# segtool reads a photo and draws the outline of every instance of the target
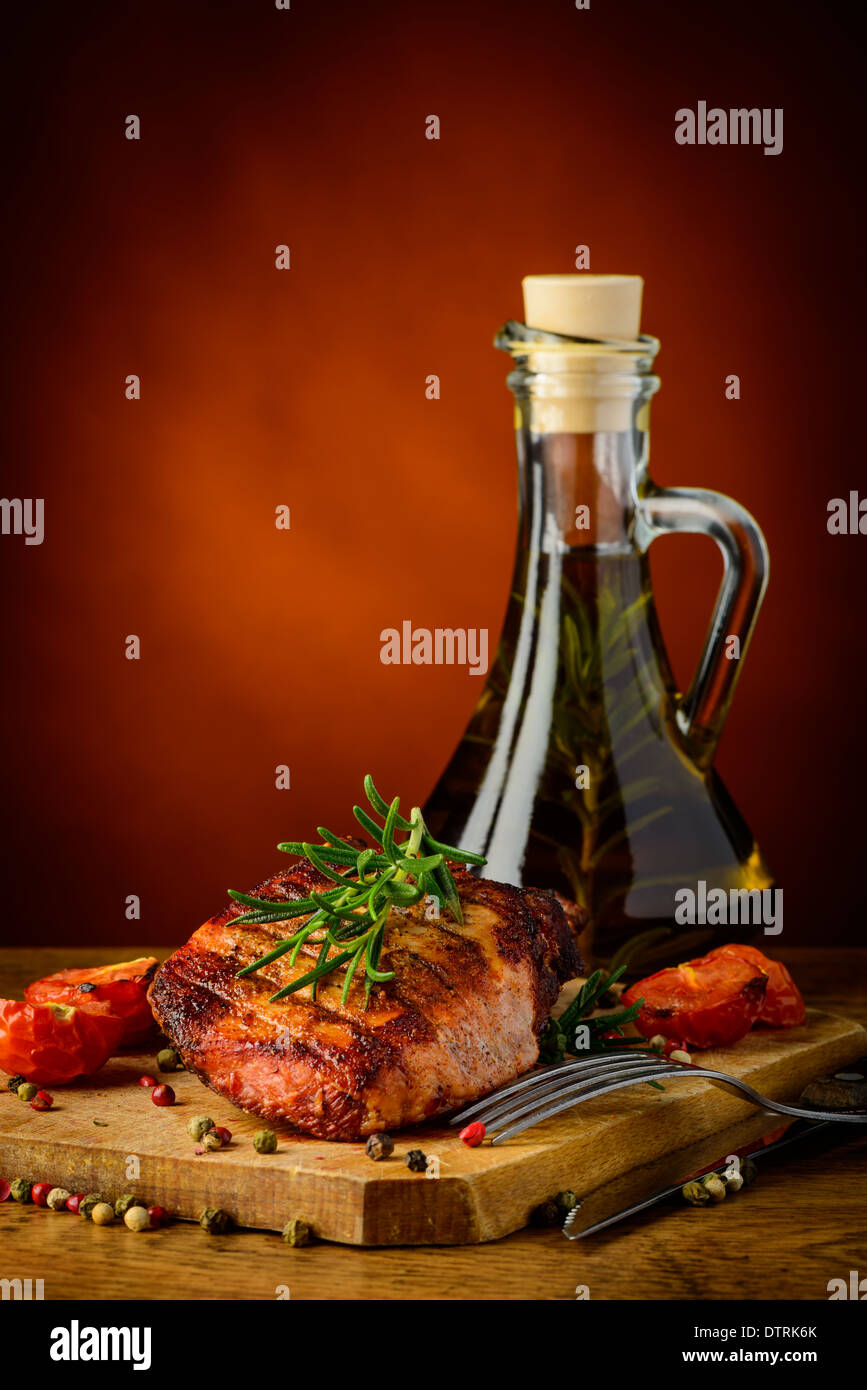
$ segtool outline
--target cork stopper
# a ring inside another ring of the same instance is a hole
[[[597,275],[596,274],[528,275],[522,280],[525,311],[525,323],[532,328],[568,336],[606,340],[610,339],[632,341],[640,334],[641,304],[644,278],[632,275]]]
[[[529,354],[536,377],[529,409],[531,429],[539,434],[623,431],[633,427],[633,385],[629,377],[629,350],[617,349],[614,344],[633,344],[640,334],[643,277],[633,275],[599,275],[589,274],[529,275],[522,280],[527,328],[600,343],[600,347],[585,345],[530,348]],[[646,410],[638,427],[644,427]]]

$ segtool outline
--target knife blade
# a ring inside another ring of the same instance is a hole
[[[782,1137],[758,1149],[750,1145],[743,1146],[743,1151],[731,1150],[717,1162],[696,1170],[694,1166],[688,1171],[684,1170],[679,1178],[657,1189],[653,1188],[653,1176],[649,1178],[647,1195],[618,1209],[616,1191],[609,1191],[606,1201],[606,1188],[591,1194],[580,1201],[567,1215],[562,1232],[570,1240],[586,1238],[677,1195],[687,1182],[712,1172],[723,1173],[733,1152],[744,1158],[747,1152],[754,1162],[762,1161],[784,1150],[820,1136],[823,1144],[830,1139],[835,1143],[856,1137],[846,1125],[828,1121],[817,1122],[797,1120],[791,1123]],[[606,1211],[612,1204],[616,1209]]]

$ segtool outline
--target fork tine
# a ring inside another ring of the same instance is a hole
[[[687,1068],[680,1069],[675,1065],[661,1065],[656,1070],[647,1072],[640,1076],[621,1077],[615,1080],[607,1080],[603,1083],[595,1082],[592,1088],[579,1095],[577,1086],[559,1094],[568,1097],[555,1104],[553,1100],[535,1113],[523,1117],[519,1121],[495,1136],[492,1140],[492,1144],[499,1144],[533,1126],[567,1109],[575,1106],[587,1100],[595,1099],[625,1087],[633,1086],[643,1081],[660,1080],[686,1074]],[[507,1123],[516,1116],[505,1117]]]
[[[539,1105],[546,1097],[565,1093],[564,1088],[566,1084],[588,1086],[606,1079],[614,1074],[629,1074],[641,1077],[646,1069],[660,1064],[658,1058],[654,1060],[630,1059],[632,1063],[613,1066],[610,1062],[604,1062],[563,1077],[563,1068],[556,1075],[539,1077],[539,1083],[507,1098],[496,1097],[497,1103],[485,1110],[480,1118],[489,1129],[494,1121],[502,1122],[502,1115],[515,1116]]]
[[[531,1116],[520,1128],[539,1122],[550,1114],[584,1100],[593,1098],[619,1086],[628,1086],[659,1079],[661,1075],[670,1076],[677,1072],[677,1067],[673,1064],[647,1062],[639,1066],[609,1068],[597,1075],[572,1081],[569,1085],[548,1091],[544,1094],[518,1106],[501,1108],[495,1123],[487,1128],[499,1129],[525,1116]],[[564,1097],[569,1097],[565,1105],[552,1110],[547,1107]]]
[[[452,1126],[463,1123],[469,1116],[478,1116],[507,1097],[529,1090],[541,1084],[573,1074],[609,1065],[614,1059],[613,1053],[609,1056],[598,1054],[570,1063],[562,1063],[548,1066],[504,1087],[499,1088],[476,1103],[459,1111],[448,1123]],[[658,1058],[659,1054],[651,1049],[632,1049],[617,1056],[626,1061],[642,1058]]]

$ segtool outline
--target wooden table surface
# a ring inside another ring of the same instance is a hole
[[[43,1278],[45,1299],[390,1299],[413,1300],[574,1299],[580,1285],[592,1300],[697,1299],[828,1300],[827,1282],[856,1270],[867,1276],[867,1204],[864,1193],[867,1135],[821,1155],[794,1157],[764,1169],[754,1185],[717,1207],[703,1210],[677,1205],[623,1223],[588,1241],[567,1242],[558,1228],[522,1231],[495,1243],[465,1247],[361,1249],[322,1243],[295,1250],[285,1246],[277,1235],[246,1231],[211,1238],[190,1222],[138,1235],[116,1226],[99,1229],[88,1222],[8,1201],[0,1206],[0,1277]],[[867,1023],[867,950],[790,949],[784,953],[810,1004]],[[26,982],[65,966],[103,962],[106,952],[53,950],[0,950],[0,997],[22,997]],[[167,954],[165,949],[130,947],[114,958]]]

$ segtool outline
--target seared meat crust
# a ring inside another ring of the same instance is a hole
[[[528,1070],[538,1058],[538,1039],[562,983],[580,973],[581,962],[562,909],[553,894],[486,881],[454,868],[465,920],[461,928],[445,917],[428,921],[423,904],[391,916],[379,968],[394,971],[395,979],[374,987],[365,1011],[362,973],[358,970],[345,1005],[340,1004],[343,969],[320,981],[315,1003],[308,987],[278,1003],[269,1002],[271,994],[312,968],[319,950],[308,946],[290,967],[288,953],[253,975],[238,980],[236,972],[271,950],[278,939],[300,926],[234,924],[247,909],[235,903],[211,919],[160,967],[148,994],[155,1016],[189,1068],[217,1093],[268,1119],[282,1119],[319,1138],[355,1140],[377,1130],[397,1129],[459,1107]],[[310,865],[304,862],[260,884],[252,893],[259,898],[294,900],[331,885]]]

